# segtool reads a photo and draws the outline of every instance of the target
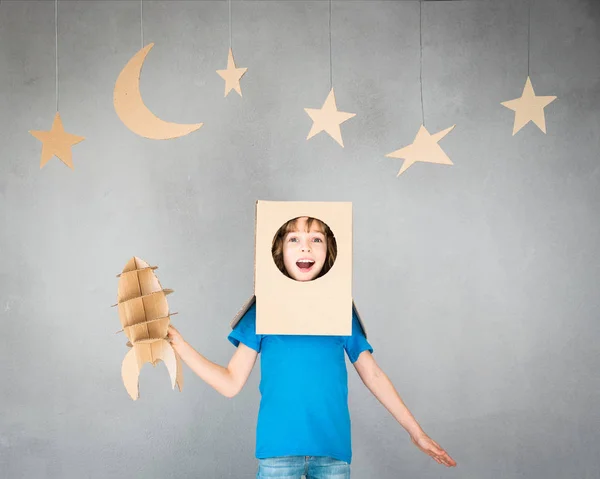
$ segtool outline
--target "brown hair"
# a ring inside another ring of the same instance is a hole
[[[324,276],[331,268],[335,262],[337,254],[337,243],[333,233],[327,224],[316,218],[308,217],[306,225],[308,232],[315,221],[325,236],[327,249],[326,257],[324,265],[317,278]],[[281,226],[274,237],[272,244],[272,253],[274,261],[279,270],[286,276],[290,277],[285,267],[283,257],[283,246],[285,238],[289,232],[297,231],[297,221],[299,217],[287,221]]]

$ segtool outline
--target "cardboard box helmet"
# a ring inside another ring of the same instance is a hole
[[[356,313],[365,336],[366,330],[352,298],[352,204],[348,202],[280,202],[259,200],[256,204],[254,293],[230,323],[233,329],[251,306],[256,302],[256,333],[266,335],[331,335],[348,336],[352,334],[352,310]],[[290,220],[304,217],[315,218],[328,226],[334,234],[337,247],[335,262],[327,273],[310,281],[297,281],[284,274],[275,263],[272,250],[275,237],[282,226]]]

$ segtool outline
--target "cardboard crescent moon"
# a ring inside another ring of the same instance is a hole
[[[140,91],[140,78],[141,70],[147,55],[155,43],[150,43],[135,54],[129,61],[118,76],[114,90],[114,106],[117,114],[121,120],[130,130],[139,135],[151,139],[170,139],[184,136],[200,128],[204,123],[190,124],[182,124],[163,121],[152,113],[143,102]]]

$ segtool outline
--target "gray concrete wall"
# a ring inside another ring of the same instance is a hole
[[[546,110],[547,136],[530,124],[512,138],[513,113],[499,103],[520,96],[527,74],[527,6],[522,0],[425,2],[423,6],[423,92],[426,125],[432,132],[458,125],[440,144],[454,162],[454,167],[418,164],[396,179],[401,162],[383,156],[411,142],[420,124],[418,3],[407,1],[335,1],[333,5],[333,77],[339,109],[358,114],[342,126],[344,150],[324,133],[306,142],[311,123],[303,108],[320,107],[329,89],[328,3],[324,1],[246,1],[233,3],[233,46],[238,66],[250,68],[242,81],[243,99],[233,93],[223,99],[223,81],[214,71],[225,67],[228,44],[227,1],[144,1],[144,41],[156,43],[144,66],[141,84],[144,101],[160,118],[180,122],[206,122],[199,131],[174,141],[151,141],[134,135],[119,121],[112,106],[112,89],[120,70],[141,45],[138,1],[59,1],[60,111],[67,131],[87,138],[73,148],[74,172],[55,159],[39,170],[40,144],[27,130],[49,130],[55,111],[54,44],[54,1],[21,1],[0,3],[0,359],[0,476],[8,478],[254,478],[254,438],[260,373],[258,365],[240,396],[226,400],[186,369],[184,393],[170,391],[165,366],[142,369],[140,401],[129,400],[120,377],[120,363],[127,350],[115,309],[117,274],[133,254],[158,265],[161,284],[176,290],[170,298],[175,323],[189,342],[210,359],[224,365],[235,349],[226,341],[230,320],[253,289],[254,200],[353,201],[354,210],[354,291],[379,362],[427,433],[458,461],[458,468],[446,470],[415,448],[404,431],[368,391],[349,364],[355,478],[588,479],[598,477],[599,408],[600,162],[598,152],[600,85],[600,3],[590,0],[532,1],[530,70],[536,94],[559,96]]]

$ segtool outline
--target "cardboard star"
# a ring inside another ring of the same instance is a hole
[[[501,104],[515,112],[515,117],[513,131],[513,136],[528,123],[532,121],[540,128],[542,132],[546,133],[546,126],[545,121],[544,108],[557,98],[556,96],[536,96],[529,77],[527,77],[526,83],[521,97],[513,100],[502,102]]]
[[[307,137],[307,140],[311,138],[322,131],[325,131],[344,148],[340,127],[340,124],[355,116],[355,113],[342,112],[337,110],[333,87],[327,97],[321,109],[317,109],[305,108],[305,110],[313,121],[312,127]]]
[[[437,143],[446,136],[456,125],[450,127],[435,134],[431,135],[422,124],[412,144],[385,155],[386,157],[403,159],[405,160],[397,175],[398,177],[417,161],[439,164],[454,165],[450,159]]]
[[[231,48],[230,47],[228,55],[227,69],[223,70],[217,70],[216,72],[226,81],[224,97],[226,97],[233,88],[241,97],[242,95],[240,83],[240,80],[247,70],[247,68],[236,68]]]
[[[54,156],[58,158],[65,164],[73,170],[72,155],[71,147],[76,144],[84,140],[86,138],[65,132],[59,113],[57,112],[54,118],[51,130],[47,131],[29,130],[32,135],[43,143],[41,155],[40,169],[44,167],[47,162]]]

